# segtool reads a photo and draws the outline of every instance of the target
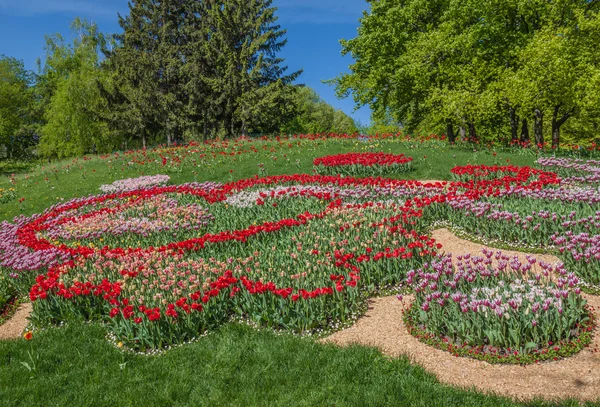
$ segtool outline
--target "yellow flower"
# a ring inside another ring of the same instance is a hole
[[[118,342],[117,345],[118,348],[122,348],[123,347],[123,343],[122,342]]]

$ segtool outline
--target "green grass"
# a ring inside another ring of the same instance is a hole
[[[387,360],[376,350],[359,346],[340,348],[289,335],[278,335],[266,330],[257,330],[241,325],[231,324],[195,343],[172,350],[160,356],[148,357],[122,353],[105,340],[102,326],[80,325],[53,329],[35,334],[32,341],[19,340],[0,344],[0,404],[4,406],[44,406],[203,406],[388,406],[521,406],[506,399],[443,385],[420,367],[409,363],[406,358]],[[37,370],[30,372],[21,362],[31,363],[28,351],[32,351]],[[542,402],[535,402],[527,405],[538,406],[550,405]],[[563,402],[563,406],[578,405],[574,402]]]
[[[170,406],[189,405],[278,406],[511,406],[522,405],[506,399],[443,385],[419,366],[410,364],[406,358],[388,360],[375,349],[358,346],[343,349],[330,345],[322,345],[308,339],[230,324],[195,343],[152,357],[124,354],[106,341],[104,328],[96,325],[74,325],[36,333],[32,341],[19,340],[0,342],[0,406],[115,406]],[[209,168],[188,166],[169,172],[167,166],[117,166],[110,169],[106,161],[99,158],[73,163],[69,160],[49,165],[39,165],[30,172],[17,175],[14,185],[24,202],[13,201],[0,206],[0,220],[9,220],[15,216],[37,213],[62,200],[97,193],[100,185],[119,179],[161,173],[170,175],[173,183],[210,180],[223,182],[257,175],[259,163],[264,163],[269,175],[312,172],[312,160],[318,156],[354,151],[364,151],[365,145],[347,141],[307,142],[303,148],[279,149],[274,153],[251,154],[221,159]],[[403,153],[414,158],[415,171],[398,175],[408,179],[450,179],[450,170],[454,165],[489,164],[532,165],[537,157],[529,152],[476,151],[433,144],[429,147],[414,143],[385,142],[373,147],[372,151]],[[574,401],[557,404],[534,402],[526,405],[580,405]],[[12,186],[8,177],[0,178],[0,188]],[[22,362],[32,365],[33,358],[37,369],[30,372]]]
[[[73,164],[71,159],[51,164],[38,164],[31,172],[18,174],[14,185],[10,183],[8,177],[0,177],[0,188],[16,187],[17,198],[25,198],[21,204],[17,199],[6,204],[0,204],[0,220],[10,220],[14,217],[22,214],[27,216],[41,212],[48,207],[62,201],[86,195],[99,193],[99,186],[120,179],[135,177],[142,175],[166,174],[171,176],[172,182],[177,184],[194,181],[213,181],[226,182],[258,175],[258,164],[263,163],[269,175],[304,173],[312,173],[312,162],[315,157],[354,151],[380,151],[405,154],[414,158],[413,165],[415,169],[410,172],[397,174],[396,178],[413,179],[435,179],[446,180],[451,179],[450,169],[457,165],[476,164],[497,165],[532,165],[537,157],[528,150],[497,150],[494,157],[495,150],[486,149],[474,151],[463,147],[454,147],[439,143],[427,145],[413,142],[383,141],[371,145],[344,140],[330,140],[326,141],[303,141],[303,147],[278,147],[275,153],[245,154],[234,157],[225,157],[209,169],[202,165],[195,167],[189,165],[174,169],[157,165],[114,167],[110,169],[106,161],[96,157]],[[275,142],[253,142],[257,146],[276,146]],[[296,166],[296,160],[300,160],[300,165]]]

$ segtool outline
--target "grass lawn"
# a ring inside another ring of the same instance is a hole
[[[257,148],[258,152],[247,152],[234,156],[200,157],[201,152],[187,154],[173,150],[169,153],[157,152],[148,154],[145,164],[132,164],[131,156],[120,154],[118,158],[85,157],[86,159],[65,160],[50,164],[40,164],[29,173],[17,173],[10,183],[11,176],[0,178],[0,189],[14,187],[18,198],[25,198],[21,204],[16,200],[0,206],[0,220],[12,220],[13,216],[37,214],[56,203],[76,197],[99,193],[99,186],[116,180],[144,175],[165,174],[171,176],[171,182],[176,184],[194,181],[214,181],[223,182],[252,177],[259,174],[259,164],[263,164],[267,175],[312,173],[314,158],[327,155],[357,151],[383,151],[398,154],[402,153],[413,158],[414,171],[399,174],[398,178],[413,179],[451,179],[450,169],[457,165],[478,164],[531,166],[538,157],[529,150],[520,150],[467,149],[463,147],[452,147],[442,142],[428,143],[397,141],[380,141],[368,144],[349,140],[302,140],[299,147],[296,143],[289,147],[287,142],[257,141],[236,147],[231,144],[228,149],[215,149],[210,151],[232,151],[247,150],[248,144]],[[172,164],[173,158],[181,158],[182,164]],[[168,157],[166,165],[162,166],[161,155]]]
[[[19,340],[0,342],[0,405],[13,406],[61,405],[78,406],[141,406],[203,405],[266,406],[286,405],[299,406],[386,406],[446,406],[581,405],[575,401],[556,404],[541,402],[519,404],[507,399],[443,385],[417,365],[410,364],[406,358],[389,360],[376,350],[359,346],[343,349],[287,334],[278,335],[268,330],[257,330],[238,324],[229,324],[196,342],[157,356],[142,356],[120,352],[105,339],[106,330],[100,325],[72,324],[67,326],[34,333],[32,341]],[[288,142],[253,142],[257,150],[231,156],[211,153],[247,149],[247,145],[190,153],[176,150],[149,153],[145,164],[135,164],[131,155],[61,161],[50,165],[39,165],[31,171],[0,179],[0,188],[15,187],[18,199],[0,205],[0,220],[10,220],[15,216],[39,213],[49,206],[74,197],[99,193],[98,186],[120,179],[155,174],[169,174],[173,183],[210,180],[223,182],[260,175],[312,173],[312,159],[320,156],[344,152],[369,150],[402,153],[414,157],[414,170],[399,177],[415,179],[450,179],[450,169],[456,165],[477,164],[532,165],[537,157],[526,151],[490,150],[476,151],[434,143],[387,141],[367,145],[346,140],[305,140],[289,147]]]
[[[30,343],[23,340],[0,343],[0,398],[2,405],[13,406],[51,405],[94,406],[169,406],[173,405],[300,406],[508,406],[521,405],[506,399],[458,389],[438,383],[436,379],[421,368],[410,364],[406,358],[388,360],[375,350],[359,346],[343,349],[288,335],[278,335],[266,330],[258,330],[235,324],[231,324],[195,343],[152,357],[124,354],[105,341],[103,327],[91,325],[68,326],[36,334]],[[21,362],[31,363],[29,351],[35,361],[36,370],[30,372]],[[538,406],[552,405],[535,401],[527,405]],[[559,405],[579,405],[575,402],[565,402]]]

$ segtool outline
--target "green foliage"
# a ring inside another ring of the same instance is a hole
[[[16,291],[9,279],[12,278],[4,273],[0,273],[0,324],[1,324],[4,311],[7,306],[16,296]]]
[[[36,118],[29,114],[35,103],[35,98],[31,86],[34,78],[33,74],[25,69],[23,62],[0,54],[0,147],[5,147],[8,158],[20,157],[26,154],[27,148],[34,144],[35,140],[32,125]]]
[[[100,71],[98,49],[104,42],[104,37],[99,33],[95,24],[76,19],[71,28],[79,35],[72,45],[66,45],[59,35],[47,37],[46,49],[48,53],[42,80],[47,91],[49,104],[44,114],[46,122],[41,130],[42,134],[38,150],[39,155],[43,157],[59,157],[79,156],[88,152],[97,151],[102,152],[111,151],[105,124],[98,120],[97,112],[103,108],[97,83],[104,80],[105,74]]]
[[[130,15],[119,19],[124,34],[115,36],[118,45],[109,52],[105,66],[113,78],[112,86],[103,87],[103,94],[110,109],[106,118],[112,130],[128,137],[139,136],[145,146],[148,137],[155,135],[166,137],[167,144],[185,138],[232,136],[258,131],[265,132],[278,130],[282,121],[287,120],[293,112],[288,108],[293,95],[288,86],[301,72],[286,74],[287,67],[281,65],[284,61],[276,55],[286,42],[283,38],[285,32],[276,23],[275,8],[271,7],[272,0],[199,1],[149,0],[137,0],[130,3]]]
[[[310,134],[336,132],[342,133],[351,134],[357,131],[357,127],[352,118],[340,110],[336,110],[330,105],[325,102],[314,90],[309,87],[303,86],[294,87],[295,93],[293,101],[296,108],[296,113],[293,119],[284,124],[281,130],[283,133],[302,134]]]
[[[339,76],[335,81],[339,96],[352,96],[358,106],[370,105],[376,122],[389,117],[411,132],[423,128],[440,133],[445,132],[453,139],[458,125],[462,138],[509,142],[529,139],[528,131],[531,126],[537,143],[545,142],[543,134],[550,129],[554,147],[560,142],[560,128],[569,121],[585,136],[598,127],[598,98],[600,94],[597,84],[600,48],[600,22],[597,3],[582,0],[565,2],[498,0],[490,2],[437,0],[425,2],[418,0],[370,0],[371,10],[364,14],[356,38],[342,41],[343,53],[351,55],[355,60],[350,73]],[[545,125],[544,116],[552,118]]]

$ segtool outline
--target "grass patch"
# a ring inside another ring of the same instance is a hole
[[[404,358],[389,360],[373,349],[357,346],[342,349],[332,345],[321,345],[311,339],[275,334],[268,330],[257,330],[238,324],[230,324],[197,342],[175,349],[160,356],[150,357],[124,353],[113,347],[104,339],[104,328],[94,325],[73,325],[35,333],[32,341],[20,340],[0,343],[0,395],[3,406],[38,405],[42,399],[45,405],[61,405],[178,406],[182,405],[239,406],[309,406],[324,405],[347,406],[507,406],[527,405],[548,406],[552,404],[539,401],[528,404],[515,403],[507,399],[441,385],[434,377]],[[31,372],[20,363],[30,361],[29,350],[38,368]],[[580,405],[574,401],[564,401],[561,406]]]

